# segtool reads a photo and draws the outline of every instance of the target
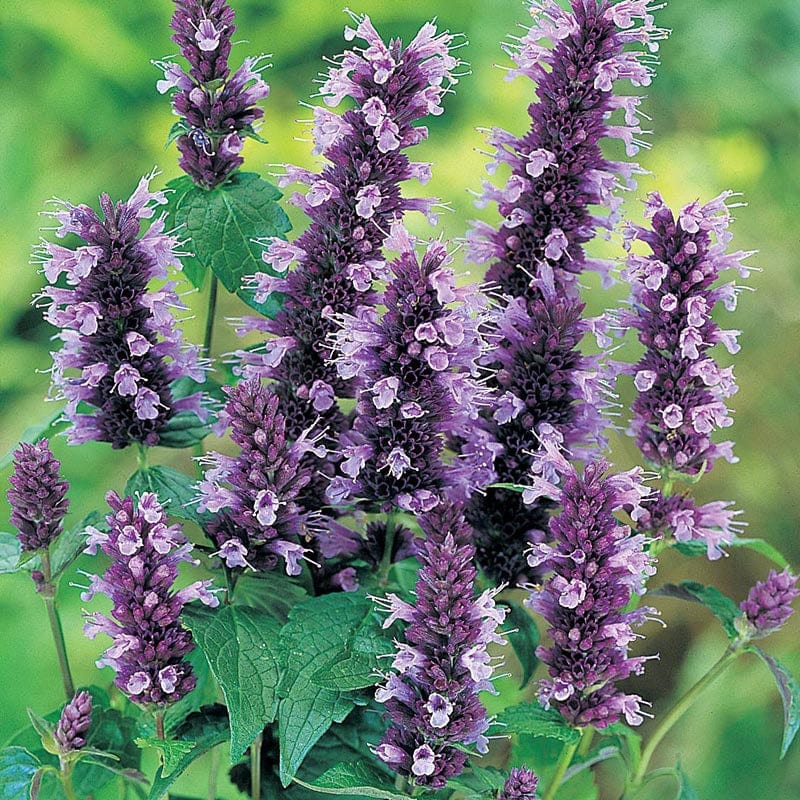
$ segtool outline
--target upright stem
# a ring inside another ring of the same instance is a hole
[[[162,709],[158,711],[154,712],[154,716],[156,728],[156,734],[157,738],[161,740],[165,740],[165,734],[164,717],[165,713]]]
[[[147,470],[148,465],[147,452],[147,448],[139,442],[138,447],[137,462],[139,470],[143,471]]]
[[[577,755],[581,757],[585,756],[589,753],[594,736],[594,728],[590,726],[584,729],[578,748]]]
[[[202,353],[207,359],[210,355],[212,342],[218,291],[218,279],[212,271],[210,278],[210,288],[208,302]]]
[[[542,797],[542,800],[553,800],[565,774],[571,763],[580,743],[580,739],[574,743],[563,747],[553,775],[545,793]]]
[[[646,775],[649,763],[655,751],[663,739],[673,726],[696,700],[702,692],[716,680],[733,662],[740,655],[741,651],[738,647],[732,645],[712,668],[691,687],[686,693],[661,720],[659,725],[649,740],[642,754],[642,758],[631,782],[631,790],[635,791],[641,786]]]
[[[61,782],[65,797],[69,800],[77,800],[72,781],[72,773],[74,765],[72,763],[65,765],[62,761],[60,776]]]
[[[263,734],[259,734],[253,743],[250,748],[251,764],[251,795],[253,800],[260,800],[261,794],[261,754],[263,738]]]
[[[386,585],[391,565],[397,526],[396,524],[395,511],[391,511],[387,516],[386,523],[386,535],[383,555],[378,570],[379,583],[382,587]]]
[[[68,701],[72,699],[75,693],[74,686],[67,655],[63,630],[56,602],[56,589],[52,582],[52,575],[49,551],[44,549],[41,556],[44,585],[42,594],[46,607],[50,626],[57,654],[65,694]]]
[[[218,775],[221,758],[221,748],[218,746],[211,749],[211,762],[209,772],[209,776],[207,796],[208,800],[216,800],[217,794]]]

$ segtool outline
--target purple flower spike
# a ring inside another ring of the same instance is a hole
[[[538,777],[530,770],[523,766],[519,768],[513,768],[500,793],[497,800],[536,800],[536,791],[538,784]]]
[[[509,296],[531,298],[548,285],[562,295],[577,296],[576,276],[585,269],[595,269],[607,275],[609,264],[586,258],[582,245],[594,237],[597,227],[613,227],[622,201],[616,194],[621,178],[630,186],[630,176],[639,169],[634,164],[610,162],[601,155],[600,141],[609,137],[624,140],[628,157],[646,146],[637,116],[639,97],[614,95],[615,83],[626,79],[638,87],[650,84],[658,42],[667,32],[654,26],[652,11],[661,6],[646,0],[623,0],[614,4],[608,0],[573,0],[570,11],[563,10],[554,0],[536,0],[529,5],[535,23],[524,36],[505,48],[518,67],[509,73],[509,79],[524,74],[536,83],[538,100],[528,107],[533,122],[528,133],[519,138],[501,129],[490,130],[489,142],[496,150],[487,170],[493,174],[500,164],[508,164],[512,173],[502,190],[486,182],[481,206],[495,201],[504,220],[498,231],[478,222],[470,234],[472,260],[491,263],[486,276]],[[591,215],[590,206],[607,207],[609,215]],[[615,111],[625,115],[618,122],[608,119]],[[634,42],[641,50],[629,47]]]
[[[67,704],[63,709],[53,737],[59,750],[63,754],[78,750],[85,746],[86,742],[85,735],[91,725],[92,703],[91,695],[86,691],[79,691]]]
[[[800,595],[797,585],[798,579],[787,568],[781,573],[771,570],[766,581],[757,583],[750,591],[747,598],[739,605],[751,627],[747,632],[747,638],[762,638],[780,629],[794,612],[790,604]]]
[[[80,597],[88,603],[97,593],[112,599],[113,606],[108,617],[98,613],[87,613],[84,634],[93,640],[100,632],[110,636],[114,641],[97,663],[97,667],[110,666],[116,671],[115,685],[138,705],[161,707],[178,701],[194,688],[196,679],[185,656],[195,648],[191,635],[179,622],[183,606],[196,599],[213,608],[219,603],[209,580],[197,581],[176,592],[173,588],[181,561],[197,565],[191,546],[178,525],[167,526],[167,516],[154,493],[142,493],[136,508],[132,497],[120,498],[115,492],[109,492],[106,497],[113,513],[106,517],[110,530],[109,534],[90,528],[86,552],[95,555],[98,547],[112,560],[103,577],[89,574],[90,584]]]
[[[498,590],[489,590],[475,598],[472,534],[457,506],[443,504],[419,518],[426,537],[419,554],[421,567],[415,592],[416,606],[409,605],[392,594],[382,602],[390,614],[383,626],[388,627],[398,617],[408,623],[385,684],[376,691],[376,699],[385,704],[392,723],[375,752],[391,769],[418,785],[437,790],[463,770],[467,756],[464,748],[474,746],[480,754],[488,751],[486,711],[478,699],[478,691],[492,690],[492,659],[487,650],[489,642],[505,643],[496,631],[505,619],[506,609],[495,606],[494,595]]]
[[[34,444],[22,443],[14,453],[14,470],[9,479],[10,487],[6,494],[12,510],[11,523],[19,530],[18,537],[23,552],[45,549],[60,535],[63,520],[69,508],[69,501],[66,496],[70,484],[60,477],[60,462],[53,456],[47,438]]]
[[[734,462],[731,441],[717,443],[711,438],[716,431],[729,427],[733,421],[725,401],[738,390],[731,367],[721,368],[709,352],[716,344],[723,344],[731,354],[738,351],[737,331],[722,330],[712,319],[712,311],[718,303],[734,311],[740,287],[733,282],[716,284],[721,272],[735,268],[744,279],[750,270],[740,263],[753,253],[742,252],[728,253],[730,211],[726,203],[733,193],[727,192],[704,205],[693,202],[674,215],[656,192],[649,196],[645,212],[651,220],[651,230],[630,225],[626,233],[626,241],[641,240],[652,249],[652,256],[630,255],[625,276],[632,286],[631,310],[620,315],[622,326],[637,330],[639,341],[646,347],[645,354],[631,370],[638,393],[632,405],[633,415],[630,430],[645,458],[659,471],[675,471],[694,477],[711,468],[718,457]]]
[[[238,457],[210,452],[204,459],[210,466],[200,484],[200,510],[212,512],[215,516],[209,532],[219,548],[218,554],[229,568],[274,569],[280,558],[285,560],[287,574],[299,574],[302,560],[309,551],[298,543],[312,533],[310,525],[314,517],[301,507],[299,499],[312,478],[302,458],[315,445],[302,434],[293,444],[287,443],[284,416],[278,412],[279,398],[254,380],[240,382],[235,388],[225,388],[229,398],[222,416],[231,426],[231,439],[241,449]]]
[[[225,0],[176,0],[171,26],[175,32],[173,36],[189,66],[188,74],[171,61],[155,62],[164,72],[164,78],[156,84],[160,93],[176,89],[173,99],[173,112],[179,117],[177,145],[181,155],[180,166],[200,186],[211,189],[224,182],[243,162],[241,155],[245,137],[256,135],[252,125],[265,113],[254,104],[268,96],[269,88],[260,75],[264,57],[246,58],[240,68],[231,76],[228,64],[232,36],[235,30],[233,10]]]
[[[374,304],[373,280],[383,277],[386,269],[381,249],[390,229],[407,211],[416,210],[431,214],[435,201],[400,196],[400,185],[413,177],[424,183],[430,177],[430,164],[410,162],[404,151],[427,138],[427,127],[413,125],[425,116],[442,114],[441,101],[457,78],[452,74],[459,63],[450,53],[455,37],[427,23],[404,49],[398,39],[385,45],[368,18],[355,16],[356,29],[346,28],[346,40],[363,39],[364,45],[345,52],[330,69],[320,91],[326,107],[335,107],[348,96],[355,106],[337,114],[325,107],[315,107],[313,124],[314,152],[324,156],[329,162],[319,174],[290,166],[278,184],[305,183],[309,189],[290,198],[310,217],[310,227],[293,243],[273,239],[263,257],[272,270],[252,277],[259,300],[277,289],[287,295],[285,305],[274,321],[245,322],[243,331],[252,326],[276,336],[265,344],[265,352],[239,352],[245,374],[275,378],[291,438],[314,425],[328,430],[332,443],[347,424],[334,398],[353,398],[355,390],[352,380],[340,377],[332,357],[332,339],[338,328],[337,319],[354,314],[359,306]],[[293,261],[297,268],[283,277]]]
[[[412,238],[399,223],[393,226],[389,243],[401,253],[389,266],[390,281],[380,303],[388,310],[380,319],[373,307],[365,306],[341,319],[342,327],[337,338],[339,375],[348,380],[354,378],[360,383],[354,426],[341,437],[341,476],[333,479],[326,495],[333,505],[351,498],[364,498],[386,510],[394,505],[415,513],[430,510],[448,489],[474,483],[469,464],[445,466],[442,457],[446,436],[463,433],[473,425],[486,399],[476,377],[483,344],[478,332],[484,298],[472,289],[456,287],[449,256],[441,242],[429,243],[421,259],[416,255]]]
[[[154,217],[157,206],[167,203],[163,192],[149,192],[150,176],[143,178],[128,202],[114,202],[104,193],[100,199],[101,217],[91,208],[57,201],[58,210],[50,213],[61,224],[55,233],[60,237],[75,233],[85,243],[74,250],[42,241],[41,256],[45,276],[54,285],[63,276],[67,287],[48,285],[39,296],[47,306],[45,319],[61,330],[62,349],[53,354],[52,383],[57,397],[67,399],[65,414],[72,425],[67,438],[73,445],[93,440],[109,442],[117,450],[135,442],[148,446],[159,444],[159,433],[176,413],[187,410],[202,415],[199,392],[178,400],[173,395],[170,384],[185,376],[202,383],[206,372],[198,359],[199,349],[184,344],[173,317],[173,309],[185,309],[170,281],[153,292],[146,289],[152,279],[167,278],[167,265],[179,266],[176,237],[164,232],[164,215],[156,217],[142,235],[140,221]]]
[[[539,699],[546,708],[553,706],[573,725],[603,728],[624,716],[630,726],[642,723],[641,697],[620,691],[614,683],[643,671],[646,657],[629,657],[628,647],[639,636],[632,631],[656,611],[643,606],[629,613],[623,610],[633,594],[643,594],[645,579],[656,572],[641,534],[632,535],[629,526],[618,523],[613,512],[623,509],[637,519],[641,501],[648,493],[637,470],[615,475],[605,475],[608,466],[603,460],[588,465],[580,476],[556,448],[548,448],[540,463],[541,471],[526,499],[533,500],[544,495],[560,503],[562,511],[549,522],[553,543],[533,545],[528,557],[532,567],[553,571],[541,588],[532,588],[527,604],[547,619],[552,646],[537,648],[538,657],[549,666],[549,678],[540,682]],[[561,489],[552,482],[560,475]]]

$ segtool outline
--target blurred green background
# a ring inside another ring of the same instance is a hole
[[[627,204],[631,218],[641,219],[640,197],[657,186],[671,204],[712,197],[729,187],[742,192],[749,206],[737,210],[734,246],[761,251],[752,261],[764,270],[753,274],[736,315],[721,322],[744,331],[735,363],[741,389],[735,399],[738,465],[720,464],[696,489],[700,500],[733,499],[745,512],[749,536],[766,537],[800,566],[800,374],[798,352],[800,337],[800,192],[800,4],[795,0],[673,0],[657,17],[673,34],[662,48],[659,73],[644,107],[652,119],[653,147],[639,158],[650,172]],[[29,426],[53,412],[47,404],[50,329],[29,302],[42,280],[28,261],[42,221],[38,214],[49,196],[94,204],[100,191],[127,198],[139,177],[158,164],[166,181],[178,174],[175,150],[162,147],[172,119],[168,100],[154,91],[159,74],[149,61],[175,52],[168,27],[172,4],[165,0],[0,0],[0,271],[3,297],[0,306],[0,451],[7,452]],[[432,121],[430,141],[416,148],[415,158],[436,163],[429,191],[452,204],[455,213],[443,215],[439,228],[446,237],[462,237],[475,212],[468,190],[478,189],[485,174],[479,126],[498,125],[522,133],[533,86],[523,78],[508,84],[494,64],[509,64],[498,44],[527,18],[524,4],[515,0],[363,0],[352,8],[369,13],[384,35],[410,38],[421,23],[436,14],[442,27],[466,33],[470,46],[458,52],[472,67],[446,102],[446,114]],[[771,678],[761,664],[745,659],[678,726],[660,752],[658,762],[673,763],[678,755],[703,799],[800,798],[800,744],[778,763],[781,709]],[[306,129],[295,120],[311,116],[297,101],[308,101],[324,57],[340,52],[345,18],[339,0],[237,0],[236,63],[248,53],[274,53],[267,76],[272,88],[262,132],[270,144],[248,143],[246,169],[267,173],[276,161],[313,166]],[[44,714],[61,701],[43,608],[25,576],[3,577],[0,593],[0,738],[2,742],[24,723],[26,705]],[[662,653],[635,686],[661,712],[715,660],[724,647],[723,634],[697,609],[661,601],[668,629],[650,625],[643,651]],[[59,438],[54,447],[72,484],[72,519],[99,507],[106,488],[121,489],[134,467],[135,455],[94,444],[71,450]],[[715,583],[738,601],[769,566],[762,558],[740,551],[713,565],[666,552],[661,565],[662,579],[691,578]],[[102,645],[81,638],[79,593],[64,582],[62,593],[71,656],[78,683],[110,680],[92,667]],[[797,621],[767,645],[800,675]],[[625,293],[621,287],[604,294],[590,280],[587,296],[592,311],[617,302]],[[635,464],[636,452],[619,437],[613,446],[620,468]],[[156,459],[186,468],[183,454],[161,450]],[[203,764],[185,784],[198,795],[204,788]],[[216,351],[232,349],[234,336],[221,326]],[[594,245],[595,253],[619,256],[619,241]],[[239,302],[226,297],[222,313],[241,315]],[[199,321],[187,322],[187,335],[199,341]],[[202,309],[204,297],[188,295],[192,308]],[[0,520],[9,517],[3,491]],[[235,798],[235,790],[226,787],[219,797]],[[667,786],[652,796],[672,797]],[[303,220],[292,213],[296,230]]]

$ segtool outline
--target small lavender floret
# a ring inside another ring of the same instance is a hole
[[[199,510],[212,512],[215,516],[209,531],[219,548],[218,555],[231,568],[270,570],[275,568],[280,558],[285,560],[287,574],[298,575],[301,569],[300,562],[309,551],[298,543],[312,533],[310,525],[315,517],[301,505],[301,498],[312,477],[303,456],[314,448],[314,442],[302,435],[294,442],[287,442],[285,418],[279,411],[279,397],[272,393],[255,378],[225,389],[229,398],[221,418],[230,425],[232,441],[241,449],[237,457],[215,452],[206,455],[203,460],[209,467],[198,487],[200,492]]]
[[[66,399],[65,415],[72,424],[67,440],[74,445],[93,440],[108,442],[117,450],[134,442],[149,446],[159,444],[159,433],[174,415],[184,410],[203,415],[200,392],[176,400],[171,387],[176,380],[187,377],[202,383],[205,373],[196,347],[184,344],[173,317],[173,310],[186,308],[175,292],[176,283],[168,282],[148,292],[150,280],[168,278],[168,264],[180,268],[177,237],[164,232],[165,213],[153,219],[145,233],[141,231],[142,220],[153,218],[157,207],[167,202],[164,193],[148,190],[152,175],[143,178],[128,201],[113,202],[106,193],[100,197],[101,216],[89,207],[55,200],[58,210],[50,213],[60,223],[55,235],[62,238],[73,233],[85,242],[73,250],[43,240],[40,254],[44,274],[50,283],[39,296],[47,306],[45,319],[61,330],[57,336],[65,344],[53,355],[52,384],[56,397]],[[66,288],[54,284],[63,278]]]
[[[524,767],[512,768],[510,774],[498,796],[497,800],[536,800],[536,791],[538,784],[538,778],[533,771]]]
[[[772,569],[765,581],[756,583],[740,606],[752,628],[748,633],[748,638],[762,638],[780,629],[794,612],[791,603],[800,595],[800,591],[797,586],[798,577],[791,574],[790,570],[787,568],[779,573]]]
[[[22,442],[14,452],[14,470],[9,479],[10,487],[6,494],[12,511],[11,522],[18,530],[18,538],[23,552],[30,552],[47,548],[60,534],[63,520],[69,508],[69,501],[66,496],[70,484],[60,477],[60,462],[53,456],[47,438],[33,444]]]
[[[175,33],[172,38],[189,64],[188,74],[178,65],[169,61],[155,62],[164,72],[164,78],[156,84],[161,94],[176,88],[173,98],[173,112],[180,118],[182,134],[177,137],[181,168],[200,186],[210,190],[225,181],[243,162],[241,155],[245,137],[254,133],[253,126],[265,113],[254,104],[268,96],[270,89],[259,73],[265,57],[248,57],[232,76],[228,63],[231,47],[231,38],[236,30],[234,12],[226,0],[176,0],[171,26]]]
[[[78,750],[87,744],[85,735],[91,725],[92,703],[92,696],[86,691],[79,691],[67,704],[63,709],[54,734],[56,744],[62,754],[64,754]]]
[[[132,497],[120,498],[116,493],[110,492],[105,496],[112,512],[107,518],[109,534],[89,527],[86,552],[95,556],[99,547],[112,562],[103,576],[89,575],[90,585],[80,596],[87,603],[98,593],[110,598],[114,604],[108,617],[98,613],[87,613],[84,634],[92,640],[101,632],[114,640],[97,663],[97,667],[110,666],[116,672],[115,685],[135,703],[152,707],[163,707],[179,700],[195,687],[196,678],[186,657],[195,647],[190,632],[182,627],[180,617],[183,606],[196,599],[213,608],[219,604],[209,580],[197,581],[176,592],[174,588],[180,562],[199,564],[192,554],[193,549],[178,525],[167,525],[167,517],[155,493],[142,493],[135,507]]]
[[[419,551],[421,567],[415,593],[415,607],[391,593],[382,603],[390,614],[383,626],[388,627],[399,618],[408,624],[385,684],[376,691],[376,699],[385,704],[392,723],[374,752],[393,770],[418,785],[437,790],[463,770],[468,755],[463,748],[474,746],[480,754],[488,751],[486,710],[478,699],[478,691],[493,691],[491,680],[493,669],[487,647],[490,642],[505,643],[496,630],[505,620],[506,610],[495,605],[494,596],[498,590],[487,590],[475,598],[474,549],[470,542],[472,533],[458,507],[443,503],[419,519],[426,538]]]
[[[555,447],[549,447],[540,459],[540,472],[526,496],[527,502],[545,496],[559,502],[563,510],[550,521],[553,544],[535,544],[529,552],[530,566],[553,571],[541,588],[532,586],[527,605],[547,619],[552,646],[537,648],[537,655],[548,666],[549,678],[540,681],[539,700],[546,708],[555,707],[571,725],[604,728],[624,716],[630,726],[642,723],[641,697],[623,692],[614,684],[642,671],[647,657],[629,657],[629,645],[639,636],[632,631],[656,611],[645,606],[629,612],[623,611],[633,594],[644,594],[644,579],[656,572],[641,534],[632,535],[630,528],[618,522],[613,512],[624,509],[636,519],[641,509],[641,500],[650,492],[641,484],[640,469],[606,476],[608,465],[602,460],[588,464],[580,475]],[[560,488],[553,482],[559,476]]]

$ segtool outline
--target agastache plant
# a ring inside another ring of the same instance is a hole
[[[58,221],[57,236],[77,235],[84,243],[73,249],[45,241],[39,246],[44,275],[52,284],[44,288],[39,298],[46,307],[45,319],[58,328],[63,347],[53,354],[52,385],[55,398],[67,400],[64,415],[71,424],[67,439],[74,445],[93,440],[108,442],[117,450],[135,442],[142,447],[158,445],[161,433],[175,415],[183,411],[203,415],[199,391],[177,400],[172,391],[172,383],[186,377],[201,382],[206,372],[198,357],[198,347],[184,343],[172,311],[184,308],[171,281],[149,291],[150,281],[168,277],[167,266],[179,266],[177,237],[164,231],[164,215],[155,216],[157,207],[167,202],[163,191],[150,192],[152,175],[142,179],[129,200],[114,202],[106,193],[100,197],[100,214],[88,206],[56,201],[57,210],[49,213]],[[142,232],[142,220],[153,219],[146,231]],[[64,275],[66,287],[54,284]]]

